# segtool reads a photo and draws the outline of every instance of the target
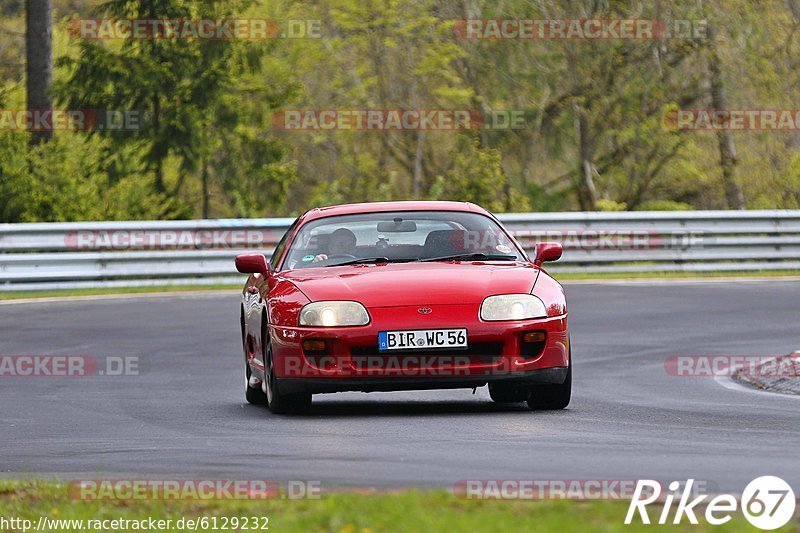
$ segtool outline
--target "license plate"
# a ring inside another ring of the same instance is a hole
[[[467,348],[467,331],[464,327],[457,329],[414,330],[394,331],[380,331],[378,337],[380,351],[439,348]]]

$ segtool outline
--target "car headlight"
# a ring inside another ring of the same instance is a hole
[[[316,326],[327,327],[350,326],[359,326],[368,324],[370,320],[369,315],[365,307],[360,303],[352,301],[321,301],[310,303],[304,306],[300,312],[299,321],[299,326]]]
[[[502,295],[490,296],[484,299],[480,309],[480,318],[485,321],[498,321],[521,320],[547,317],[547,310],[542,300],[535,296],[530,294],[510,294]]]

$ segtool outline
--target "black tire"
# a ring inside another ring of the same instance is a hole
[[[504,383],[489,383],[489,394],[492,400],[497,403],[518,403],[525,402],[530,396],[532,390],[528,387],[523,387],[515,386]]]
[[[266,397],[260,384],[256,387],[252,387],[249,385],[251,374],[251,370],[246,357],[245,359],[246,372],[245,389],[245,396],[248,403],[255,405],[265,405],[266,401]]]
[[[269,410],[275,414],[284,414],[301,413],[306,411],[310,408],[312,401],[312,395],[308,393],[300,393],[286,394],[280,392],[280,387],[277,386],[273,370],[273,362],[271,346],[266,336],[269,332],[263,331],[267,334],[262,338],[262,344],[264,351],[265,370],[264,393],[266,404]]]
[[[245,329],[244,311],[242,308],[240,318],[240,323],[242,334],[243,349],[245,357],[245,396],[248,403],[255,405],[264,405],[266,402],[266,397],[263,391],[260,382],[257,387],[250,387],[250,379],[252,374],[247,355],[247,339]]]
[[[570,363],[565,381],[559,385],[552,384],[536,386],[532,390],[527,403],[530,408],[536,410],[558,410],[566,408],[569,404],[571,400],[572,378],[572,362],[570,356]]]

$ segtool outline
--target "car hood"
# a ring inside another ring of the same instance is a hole
[[[462,262],[456,263],[432,262],[428,263],[403,263],[310,268],[284,272],[280,275],[293,283],[312,301],[329,300],[352,300],[361,302],[367,307],[385,307],[411,305],[434,305],[480,303],[489,294],[530,293],[540,270],[527,262],[501,263]]]

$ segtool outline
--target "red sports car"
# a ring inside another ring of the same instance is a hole
[[[533,261],[494,216],[471,203],[414,201],[344,205],[310,210],[293,222],[268,261],[261,253],[237,256],[237,271],[250,274],[242,293],[241,326],[245,360],[245,396],[250,403],[266,404],[273,413],[299,411],[310,406],[312,394],[345,391],[387,391],[444,388],[475,388],[488,384],[491,398],[497,402],[526,402],[533,409],[563,409],[571,398],[571,359],[565,296],[562,287],[540,267],[543,262],[557,260],[563,252],[560,243],[537,243]]]

